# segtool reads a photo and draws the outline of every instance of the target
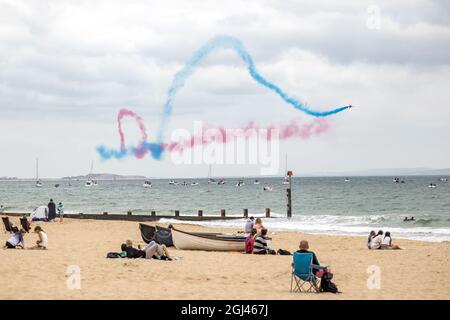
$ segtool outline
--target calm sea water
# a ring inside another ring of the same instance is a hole
[[[265,223],[272,231],[292,230],[316,233],[356,235],[365,235],[371,230],[390,230],[394,238],[405,238],[432,241],[450,241],[450,182],[441,182],[437,176],[412,176],[402,178],[406,183],[393,183],[392,177],[353,177],[347,182],[341,177],[325,177],[303,178],[297,177],[293,179],[293,219],[286,219],[286,186],[281,184],[281,178],[260,178],[260,185],[253,185],[254,179],[246,178],[244,186],[236,187],[237,179],[228,179],[225,185],[207,184],[207,179],[197,179],[199,186],[191,186],[192,179],[186,181],[189,186],[169,185],[169,180],[152,180],[153,188],[142,188],[143,181],[99,181],[98,186],[87,188],[82,181],[55,181],[44,181],[43,188],[36,188],[33,181],[0,181],[0,203],[9,211],[30,212],[38,206],[47,204],[49,198],[64,202],[66,213],[101,213],[105,211],[112,213],[124,213],[130,210],[137,214],[150,214],[151,209],[160,214],[173,214],[174,210],[180,210],[181,214],[197,214],[197,210],[202,209],[205,215],[219,215],[221,209],[227,209],[227,215],[242,215],[243,208],[248,208],[251,215],[263,215],[266,207],[271,208],[272,214],[277,219],[267,219]],[[241,227],[244,220],[204,222],[203,225]],[[415,222],[402,222],[405,216],[415,216]],[[270,192],[262,190],[264,185],[270,185],[274,189]],[[436,188],[428,188],[430,183],[438,184]],[[61,184],[59,188],[53,187],[57,183]]]

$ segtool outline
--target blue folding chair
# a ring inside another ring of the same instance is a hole
[[[312,264],[313,257],[313,253],[301,253],[295,252],[293,255],[293,259],[291,279],[291,292],[313,292],[320,293],[320,282],[322,280],[313,273],[313,269],[326,269],[326,266],[320,266]],[[295,285],[293,289],[294,280],[295,280]]]

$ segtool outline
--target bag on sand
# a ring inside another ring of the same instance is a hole
[[[322,292],[339,293],[339,291],[337,287],[331,280],[333,278],[333,274],[331,272],[327,272],[322,276],[321,280],[320,291]]]
[[[287,251],[289,250],[279,249],[277,252],[278,255],[291,255],[291,252]]]
[[[120,253],[113,252],[109,252],[109,254],[108,252],[106,258],[122,258],[120,254]]]

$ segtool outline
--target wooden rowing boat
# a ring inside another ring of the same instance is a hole
[[[169,246],[173,246],[173,243],[171,229],[157,226],[152,226],[140,223],[139,226],[141,234],[141,236],[144,242],[148,243],[151,241],[155,241],[161,244],[164,244],[169,247]]]
[[[177,249],[186,250],[222,251],[245,251],[246,236],[238,235],[232,235],[212,233],[192,233],[172,228],[172,237],[174,245]]]

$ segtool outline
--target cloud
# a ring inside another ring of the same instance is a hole
[[[34,158],[38,149],[49,155],[65,148],[68,141],[76,146],[77,157],[92,158],[99,143],[116,144],[116,118],[118,109],[126,107],[139,113],[146,121],[150,137],[156,130],[166,92],[175,73],[204,42],[216,34],[228,34],[238,37],[253,56],[259,71],[288,92],[318,109],[326,109],[350,102],[361,107],[333,119],[333,133],[297,146],[293,141],[285,144],[302,167],[317,171],[319,163],[332,171],[351,166],[375,167],[380,163],[396,162],[395,166],[444,165],[449,155],[444,143],[449,137],[446,128],[450,118],[448,107],[450,100],[448,91],[450,43],[449,5],[444,1],[376,1],[381,13],[380,30],[369,30],[366,25],[370,1],[347,1],[343,4],[332,1],[247,1],[244,7],[237,0],[214,3],[207,1],[129,1],[126,6],[120,1],[67,1],[39,2],[0,0],[0,126],[15,133],[1,139],[2,149],[8,149],[0,167],[0,175],[21,175],[24,163],[16,162],[17,158]],[[190,129],[192,121],[199,120],[236,127],[256,118],[259,123],[269,123],[303,116],[282,102],[278,97],[257,85],[248,75],[242,62],[228,49],[211,54],[176,97],[171,128],[182,126]],[[104,163],[105,169],[125,172],[153,174],[145,159],[128,167],[127,163]],[[77,168],[76,160],[68,154],[64,161],[70,166],[56,165],[52,176],[69,175]],[[163,176],[176,170],[168,162],[152,163]],[[396,146],[406,151],[388,160],[382,154],[394,150]],[[422,146],[432,144],[437,145],[434,153]],[[313,155],[319,153],[328,155],[319,161]],[[200,174],[204,168],[194,169],[191,174]],[[50,129],[56,126],[58,133]]]

